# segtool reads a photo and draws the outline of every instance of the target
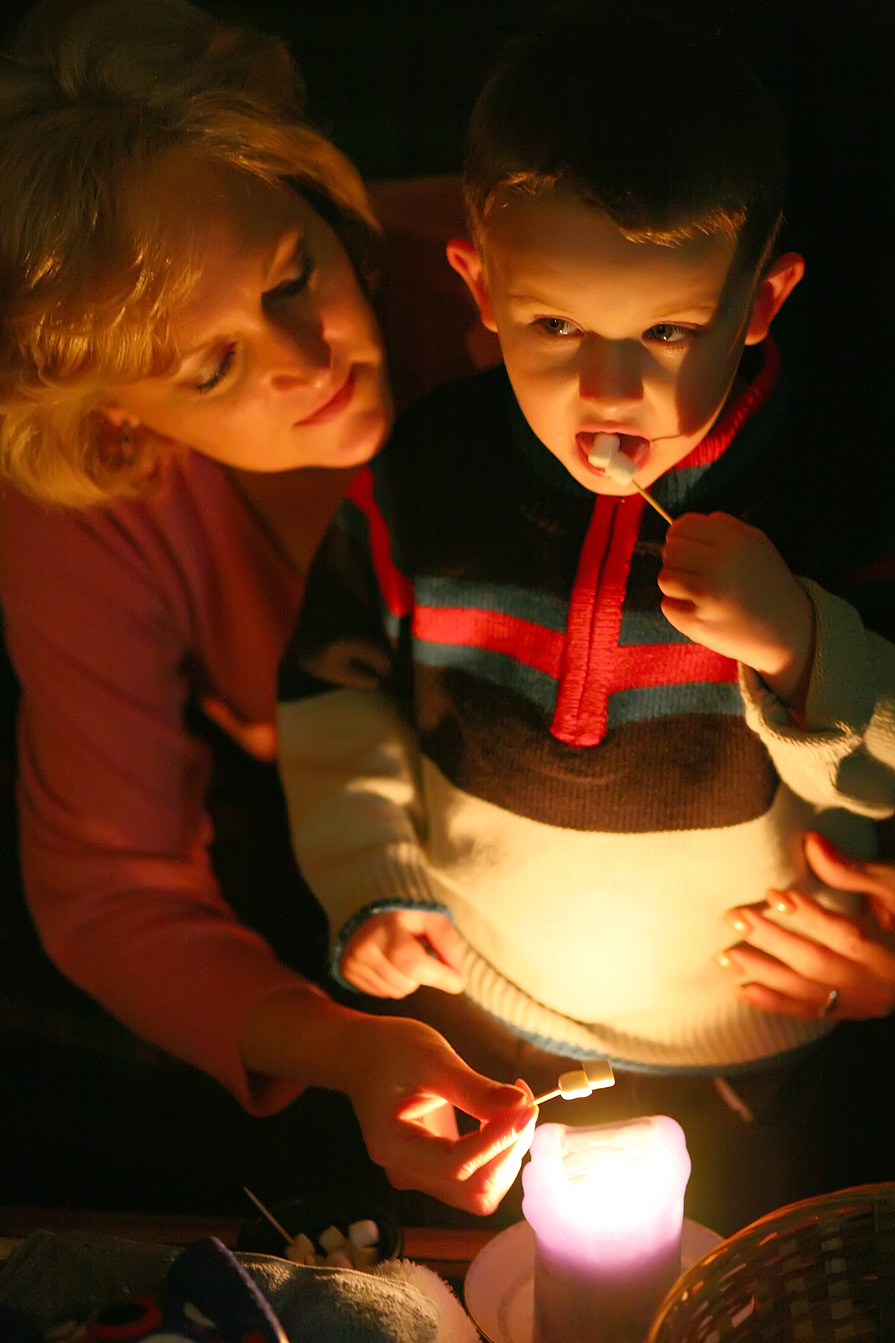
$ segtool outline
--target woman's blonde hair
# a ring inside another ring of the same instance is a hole
[[[11,52],[0,63],[0,476],[41,500],[79,505],[139,491],[160,461],[161,447],[141,438],[139,450],[110,424],[102,409],[116,385],[176,368],[179,357],[169,324],[170,307],[191,288],[201,269],[201,254],[209,221],[187,207],[172,212],[150,187],[153,167],[173,153],[242,183],[301,191],[338,233],[362,278],[368,279],[375,252],[376,220],[360,177],[345,157],[303,118],[304,85],[282,41],[247,28],[224,27],[185,0],[44,0],[21,26]]]

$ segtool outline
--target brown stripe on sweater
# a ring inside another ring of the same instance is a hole
[[[599,747],[569,748],[550,735],[542,712],[515,692],[474,679],[459,671],[416,667],[418,716],[424,752],[452,784],[468,793],[534,821],[574,829],[622,834],[722,827],[748,822],[764,814],[773,802],[778,781],[765,747],[737,716],[690,714],[630,723],[610,730]]]

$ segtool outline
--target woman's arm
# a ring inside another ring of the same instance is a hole
[[[244,645],[233,649],[239,691],[267,665],[270,710],[279,638],[261,600],[253,611],[251,543],[241,548],[238,498],[216,478],[220,495],[204,481],[201,501],[184,488],[161,504],[72,514],[44,510],[10,493],[3,500],[0,521],[0,588],[9,650],[22,685],[19,786],[23,871],[29,905],[48,953],[64,973],[140,1036],[216,1077],[249,1108],[263,1113],[285,1104],[300,1089],[296,1081],[263,1079],[247,1074],[238,1044],[243,1021],[254,1002],[276,989],[301,983],[297,976],[278,962],[262,938],[238,922],[223,897],[209,862],[210,823],[204,802],[210,767],[207,749],[185,729],[184,708],[203,653],[225,636],[201,625],[215,608],[215,588]],[[229,537],[229,550],[212,552],[218,536]],[[282,622],[291,619],[284,590]]]
[[[22,680],[21,753],[22,848],[29,901],[47,949],[63,971],[138,1034],[216,1077],[250,1109],[263,1114],[284,1105],[307,1084],[341,1090],[355,1108],[370,1153],[396,1186],[416,1188],[479,1215],[493,1211],[517,1173],[536,1117],[526,1088],[503,1086],[471,1071],[435,1031],[411,1020],[368,1017],[341,1007],[277,962],[264,940],[237,921],[218,888],[208,861],[209,824],[203,802],[208,773],[206,752],[183,727],[189,611],[176,605],[179,584],[159,581],[167,561],[159,554],[151,564],[152,536],[121,528],[107,515],[46,515],[21,501],[5,500],[0,521],[0,581],[10,649]],[[476,1131],[459,1138],[454,1105],[479,1121]],[[258,627],[247,620],[247,635],[257,641]]]

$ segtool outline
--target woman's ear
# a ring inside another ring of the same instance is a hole
[[[769,265],[759,282],[750,317],[745,343],[749,345],[758,343],[766,337],[772,322],[793,290],[803,277],[805,269],[804,259],[799,253],[789,252],[776,257]]]
[[[478,309],[483,324],[489,331],[496,332],[497,328],[483,265],[479,252],[468,240],[457,238],[449,241],[446,246],[446,253],[449,264],[462,278],[470,291]]]

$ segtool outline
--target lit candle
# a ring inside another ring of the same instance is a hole
[[[523,1213],[535,1234],[534,1313],[534,1343],[642,1343],[655,1309],[680,1272],[684,1190],[691,1170],[682,1128],[669,1117],[656,1116],[620,1123],[580,1128],[548,1123],[535,1129],[530,1161],[523,1172]]]

